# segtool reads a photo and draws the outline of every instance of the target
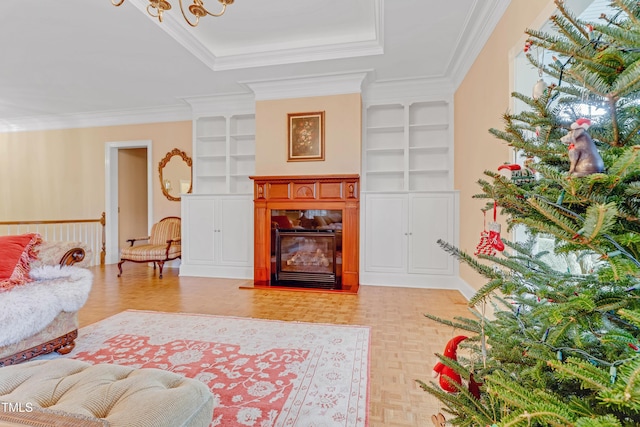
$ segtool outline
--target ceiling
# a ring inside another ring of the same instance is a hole
[[[3,65],[0,69],[0,132],[123,123],[145,115],[157,121],[187,118],[190,110],[184,98],[249,93],[253,84],[314,76],[366,71],[366,84],[412,79],[431,79],[457,86],[483,46],[510,0],[278,0],[236,0],[221,18],[205,17],[196,28],[191,28],[182,20],[178,0],[169,0],[174,8],[164,14],[164,22],[160,23],[146,14],[147,0],[125,0],[122,6],[114,7],[109,0],[22,0],[0,2],[0,42]],[[206,0],[205,5],[214,12],[221,6],[214,0]]]

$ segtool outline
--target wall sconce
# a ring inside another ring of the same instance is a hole
[[[183,194],[188,194],[190,189],[191,189],[191,181],[189,180],[180,180],[180,193]]]

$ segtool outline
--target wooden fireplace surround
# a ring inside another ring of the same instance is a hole
[[[250,177],[254,182],[254,284],[258,286],[270,286],[271,275],[271,210],[321,209],[342,211],[342,291],[357,292],[359,281],[359,175],[332,175],[306,176],[254,176]]]

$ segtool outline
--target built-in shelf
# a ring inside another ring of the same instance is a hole
[[[421,152],[430,153],[448,153],[449,151],[449,147],[439,147],[435,146],[437,147],[409,147],[410,154],[412,152],[417,152],[417,153]]]
[[[367,171],[367,174],[370,175],[381,175],[398,174],[402,174],[405,172],[401,170],[377,170],[375,171]]]
[[[397,152],[402,153],[404,150],[404,148],[389,147],[387,148],[370,148],[365,151],[367,153],[388,153]]]
[[[226,136],[224,135],[220,135],[218,136],[200,136],[196,139],[201,142],[220,142],[224,143],[226,140]]]
[[[449,125],[445,123],[442,123],[438,124],[410,124],[409,127],[410,130],[445,130],[449,128]]]
[[[450,124],[452,109],[450,102],[441,100],[367,105],[364,119],[363,182],[365,191],[371,192],[382,191],[418,191],[451,190],[453,184],[452,131]]]
[[[197,157],[200,159],[225,159],[226,157],[226,155],[201,155]]]
[[[446,173],[449,171],[446,169],[410,169],[409,172],[412,173],[418,173],[437,174],[441,174]]]
[[[252,192],[252,184],[248,177],[255,173],[255,113],[197,117],[194,121],[194,194],[247,194]]]
[[[367,132],[370,133],[386,133],[401,132],[405,131],[403,126],[379,126],[377,127],[367,127]]]

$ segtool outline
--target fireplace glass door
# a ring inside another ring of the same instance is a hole
[[[310,230],[276,229],[276,280],[281,283],[292,282],[314,284],[319,287],[333,287],[337,284],[336,265],[336,232],[329,230]]]

